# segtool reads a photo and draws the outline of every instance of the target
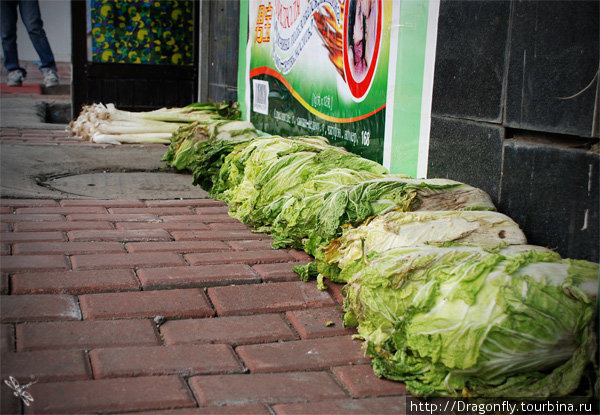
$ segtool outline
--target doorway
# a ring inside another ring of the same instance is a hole
[[[72,119],[76,118],[83,105],[94,103],[113,103],[117,108],[132,111],[144,111],[165,107],[181,107],[197,101],[198,74],[199,2],[193,0],[116,2],[109,0],[91,0],[85,1],[71,0],[72,28]]]

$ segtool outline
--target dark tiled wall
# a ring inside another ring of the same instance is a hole
[[[515,1],[513,5],[513,13],[510,30],[510,46],[506,84],[505,125],[518,128],[584,136],[592,136],[593,119],[597,97],[597,72],[599,68],[599,1],[558,1],[554,2],[534,1]]]
[[[510,5],[507,1],[447,1],[441,3],[438,27],[438,43],[436,55],[434,96],[432,107],[433,114],[491,122],[501,122],[503,83],[505,65],[505,52],[507,39]]]
[[[530,243],[555,248],[564,256],[599,261],[599,155],[585,147],[597,141],[599,42],[599,3],[594,1],[553,2],[535,1],[471,1],[443,0],[440,6],[433,100],[428,173],[429,177],[445,177],[465,182],[487,191],[502,212],[512,217],[524,230]],[[532,135],[543,139],[533,143],[512,138]]]
[[[504,146],[504,156],[501,198],[498,205],[500,211],[507,212],[521,227],[531,243],[556,248],[564,256],[598,261],[600,243],[598,234],[599,224],[599,155],[583,151],[517,141],[507,140]]]
[[[431,130],[428,173],[428,177],[442,177],[460,181],[482,189],[488,193],[496,205],[499,201],[504,129],[499,126],[485,124],[463,120],[433,116],[431,123]]]

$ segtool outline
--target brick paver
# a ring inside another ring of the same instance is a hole
[[[282,341],[296,339],[296,336],[279,314],[262,314],[264,315],[236,316],[207,319],[192,319],[168,321],[160,328],[166,344],[197,343],[225,343],[233,345]]]
[[[296,260],[302,262],[300,263],[305,263],[312,262],[313,258],[309,255],[303,251],[302,251],[295,249],[290,249],[289,252]]]
[[[203,223],[218,222],[233,222],[238,220],[223,213],[219,214],[208,214],[210,215],[198,214],[193,216],[183,215],[163,215],[159,217],[165,222],[183,222],[190,223],[199,222]]]
[[[67,232],[70,241],[118,241],[122,242],[145,241],[166,241],[171,240],[171,235],[163,229],[150,229],[122,230],[111,229],[109,230],[76,230]]]
[[[0,390],[0,412],[3,414],[22,414],[22,402],[20,398],[14,396],[12,389],[3,384]]]
[[[71,261],[74,269],[97,269],[120,268],[130,268],[150,265],[153,266],[166,266],[181,265],[185,264],[182,256],[176,253],[168,252],[158,255],[152,253],[131,253],[76,255],[71,256]]]
[[[133,230],[156,229],[165,230],[169,232],[176,231],[209,231],[210,227],[206,223],[198,222],[149,222],[133,221],[131,222],[119,222],[115,223],[115,228],[122,230]]]
[[[343,301],[344,297],[342,292],[343,284],[335,283],[328,281],[327,280],[326,284],[328,288],[328,291],[336,301],[339,304],[343,304]]]
[[[90,358],[96,378],[113,377],[179,374],[187,376],[203,374],[243,373],[243,368],[230,347],[222,344],[206,344],[200,345],[189,344],[185,345],[116,348],[97,349],[90,351]]]
[[[346,396],[329,374],[322,372],[290,372],[284,373],[205,376],[191,377],[189,383],[200,405],[221,405],[263,403],[294,402],[309,399],[329,399]]]
[[[168,242],[129,242],[125,244],[127,251],[132,252],[155,252],[159,253],[166,252],[177,252],[181,253],[202,252],[213,252],[217,251],[232,250],[229,246],[220,241],[172,241]]]
[[[122,222],[158,222],[158,216],[151,214],[91,214],[86,213],[82,214],[71,214],[66,216],[69,221],[99,221]]]
[[[212,406],[203,407],[156,411],[148,412],[136,412],[136,415],[272,415],[272,414],[265,404],[251,404],[247,405]]]
[[[0,221],[12,223],[17,222],[43,222],[64,221],[66,220],[64,215],[54,214],[42,214],[22,215],[18,215],[14,214],[12,215],[0,215]]]
[[[280,282],[282,283],[260,284],[209,288],[208,293],[219,315],[228,315],[285,311],[318,306],[334,305],[333,299],[328,294],[317,289],[316,284],[299,282]]]
[[[185,206],[181,207],[169,206],[156,206],[154,207],[112,207],[108,209],[108,212],[112,214],[140,214],[163,215],[192,215],[195,213],[191,207]]]
[[[58,381],[79,380],[90,379],[92,374],[89,363],[88,358],[83,350],[45,350],[41,351],[34,351],[26,353],[6,353],[1,355],[1,370],[3,374],[9,374],[18,379],[36,378],[41,382]]]
[[[3,272],[15,272],[31,270],[35,270],[39,271],[46,270],[53,270],[68,269],[68,262],[64,255],[20,255],[16,256],[6,256],[1,259],[1,268]]]
[[[113,224],[107,221],[53,221],[51,222],[18,222],[13,225],[15,232],[32,232],[55,231],[89,230],[94,229],[114,229]]]
[[[0,273],[0,295],[5,295],[9,293],[9,278],[8,274],[2,273]]]
[[[263,240],[241,240],[229,241],[228,244],[235,250],[267,250],[271,248],[271,240],[261,239]]]
[[[108,200],[90,199],[76,200],[69,199],[60,201],[60,206],[64,207],[83,206],[88,206],[95,207],[99,206],[107,208],[126,207],[143,207],[145,206],[144,202],[139,200],[133,199],[128,200],[124,199],[118,200]]]
[[[288,263],[257,264],[252,267],[261,277],[265,281],[275,282],[290,281],[299,281],[299,276],[291,269],[297,265],[303,265],[303,262],[290,262]]]
[[[59,293],[80,294],[109,291],[130,291],[139,289],[139,284],[136,278],[133,270],[123,269],[117,269],[113,270],[68,271],[58,272],[35,272],[12,274],[11,281],[12,294],[30,294]]]
[[[351,336],[338,336],[318,339],[240,346],[235,350],[252,373],[267,372],[281,372],[290,371],[324,369],[334,366],[352,364],[367,363],[369,359],[365,358],[359,341],[353,341]]]
[[[205,294],[201,289],[178,289],[174,290],[110,293],[90,294],[80,295],[79,300],[83,315],[85,319],[97,319],[164,316],[162,317],[171,318],[209,317],[214,314]]]
[[[26,207],[16,208],[15,212],[17,215],[46,214],[56,214],[65,215],[83,213],[89,214],[94,213],[105,213],[107,212],[106,208],[100,206],[94,207],[90,206],[80,207],[75,206],[71,207],[50,206],[48,207],[32,207],[34,208]]]
[[[252,229],[247,225],[246,224],[239,222],[217,222],[213,223],[210,223],[209,225],[211,229],[216,230],[247,230]]]
[[[359,341],[351,339],[356,329],[343,327],[341,305],[343,301],[342,285],[327,282],[328,291],[318,291],[315,282],[301,282],[292,267],[312,260],[304,252],[293,249],[271,249],[272,239],[229,217],[225,203],[211,199],[151,200],[5,200],[0,200],[0,273],[1,293],[0,355],[2,376],[15,376],[22,385],[34,379],[38,381],[27,388],[36,401],[26,408],[7,386],[2,388],[2,413],[278,414],[309,413],[354,414],[405,413],[405,385],[375,377]],[[46,137],[32,131],[14,133],[19,143],[50,142],[56,145],[93,145],[51,134]]]
[[[5,243],[26,242],[37,242],[50,241],[59,242],[67,240],[63,232],[52,231],[48,232],[4,232],[0,234],[0,241]]]
[[[212,223],[210,228],[205,224],[200,224],[206,228],[204,229],[193,230],[179,229],[175,229],[174,225],[170,224],[165,224],[165,228],[171,230],[171,233],[176,240],[181,240],[185,241],[194,240],[225,240],[229,241],[238,240],[250,240],[248,239],[262,240],[266,238],[266,235],[252,233],[246,229],[234,229],[216,230],[212,228]],[[188,224],[189,226],[193,224]]]
[[[355,330],[344,327],[342,319],[343,314],[337,307],[325,307],[323,308],[312,308],[305,310],[290,311],[286,313],[286,316],[300,335],[302,339],[306,339],[355,333]]]
[[[145,205],[149,207],[200,207],[221,206],[225,206],[227,205],[223,202],[212,199],[183,199],[181,200],[149,200],[145,201]]]
[[[353,397],[358,398],[371,396],[402,395],[406,393],[406,389],[405,385],[401,383],[379,378],[375,375],[370,365],[356,365],[348,366],[336,367],[332,369],[333,374],[340,381]]]
[[[4,353],[14,351],[14,326],[10,324],[2,324],[0,327],[0,353]]]
[[[256,275],[248,265],[242,264],[223,264],[219,265],[188,266],[153,268],[143,268],[138,270],[137,274],[142,285],[146,289],[205,287],[224,285],[257,283],[260,282],[260,277]]]
[[[74,297],[69,295],[22,295],[20,296],[1,296],[0,301],[1,316],[0,321],[5,322],[42,321],[61,320],[81,320],[81,312],[77,303]]]
[[[185,255],[186,260],[192,265],[215,264],[243,263],[248,264],[254,264],[278,262],[285,262],[293,259],[288,252],[281,250],[274,250],[270,249],[266,250],[258,250],[234,252],[203,253],[195,253]]]
[[[103,253],[107,253],[126,252],[121,244],[117,242],[26,242],[21,243],[17,243],[13,245],[13,255],[22,254],[63,254],[67,255],[80,254]]]
[[[16,208],[21,207],[56,207],[60,205],[54,200],[34,199],[5,199],[3,198],[0,202],[0,206],[8,206]]]
[[[106,379],[49,383],[37,383],[31,386],[29,390],[31,394],[35,399],[35,406],[29,407],[27,413],[78,413],[126,411],[136,409],[160,409],[197,406],[194,399],[184,381],[178,376],[153,376],[151,377],[143,377],[112,379]]]
[[[136,345],[156,345],[160,342],[152,322],[148,319],[142,320],[130,320],[77,321],[19,324],[16,327],[17,351],[22,351],[46,349],[57,349],[107,347],[114,347]]]
[[[213,215],[217,214],[221,215],[228,214],[229,209],[226,205],[224,206],[200,206],[196,208],[196,213],[200,215]]]
[[[364,399],[338,399],[317,401],[302,403],[275,405],[273,408],[277,415],[310,415],[314,414],[347,415],[360,415],[371,414],[375,415],[406,414],[405,398],[401,396],[397,397],[370,398]]]

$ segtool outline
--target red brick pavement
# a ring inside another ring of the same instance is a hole
[[[30,407],[24,407],[3,383],[2,413],[78,413],[160,411],[185,414],[236,413],[404,413],[405,385],[376,378],[357,340],[351,339],[355,331],[343,327],[341,316],[341,286],[331,283],[329,291],[319,291],[314,283],[302,283],[290,269],[308,258],[302,251],[268,249],[269,238],[252,233],[245,225],[223,221],[223,204],[211,200],[167,201],[117,200],[90,201],[76,200],[8,200],[1,200],[3,218],[8,227],[0,236],[10,255],[3,255],[1,269],[6,286],[2,301],[1,329],[2,377],[14,376],[22,385],[33,376],[39,381],[28,388],[35,400]],[[185,224],[184,217],[194,217],[200,227],[189,230],[168,225]]]
[[[37,382],[27,388],[35,400],[26,408],[4,382],[0,382],[2,414],[61,413],[266,414],[405,414],[405,386],[376,378],[358,340],[351,339],[355,331],[342,327],[342,285],[329,283],[329,291],[319,291],[314,283],[302,283],[291,268],[310,259],[301,251],[269,248],[270,237],[252,232],[250,228],[227,216],[225,204],[211,199],[181,200],[31,200],[0,199],[0,260],[1,304],[0,344],[2,380],[12,375],[23,385],[35,378]],[[86,144],[61,132],[2,130],[0,140],[62,145]]]

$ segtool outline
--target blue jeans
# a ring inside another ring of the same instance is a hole
[[[41,63],[40,69],[44,68],[57,69],[52,51],[43,28],[43,23],[40,13],[39,5],[37,0],[0,0],[1,9],[0,9],[2,45],[4,57],[4,66],[8,72],[19,69],[25,75],[26,71],[19,66],[17,46],[17,5],[20,11],[21,18],[27,30],[32,43],[40,59]]]

